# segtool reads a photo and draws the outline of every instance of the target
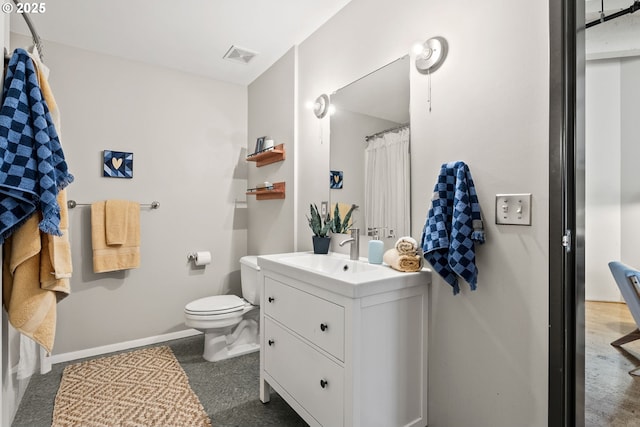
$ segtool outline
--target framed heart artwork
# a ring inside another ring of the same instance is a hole
[[[343,187],[343,171],[332,171],[334,170],[330,171],[330,189],[342,189]]]
[[[103,150],[103,177],[124,178],[133,178],[133,153],[108,150]]]

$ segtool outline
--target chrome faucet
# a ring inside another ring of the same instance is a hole
[[[347,243],[351,243],[350,250],[350,260],[359,260],[359,228],[350,228],[351,233],[351,237],[339,243],[340,248]]]

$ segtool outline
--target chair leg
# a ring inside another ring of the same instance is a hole
[[[628,334],[612,342],[611,343],[612,346],[618,347],[624,344],[640,339],[640,329],[636,329]]]

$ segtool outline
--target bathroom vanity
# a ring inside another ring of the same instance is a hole
[[[360,426],[364,427],[427,426],[427,286],[432,278],[428,269],[415,273],[400,273],[386,266],[369,264],[365,261],[351,261],[343,254],[315,255],[309,252],[258,256],[261,308],[260,400],[264,403],[269,402],[271,387],[311,426],[340,427]]]

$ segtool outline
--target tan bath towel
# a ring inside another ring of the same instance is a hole
[[[38,225],[41,219],[39,214],[35,214],[24,223],[3,245],[3,304],[7,311],[10,323],[21,333],[37,342],[50,353],[54,345],[56,326],[56,303],[70,293],[69,282],[67,278],[55,279],[47,247],[50,236],[40,232]]]
[[[91,221],[92,235],[93,261],[94,273],[105,272],[135,268],[139,267],[140,261],[140,210],[139,203],[130,201],[122,205],[125,207],[119,214],[127,216],[126,225],[126,238],[123,244],[108,246],[107,241],[106,220],[105,216],[106,208],[106,201],[95,202],[91,206]]]
[[[60,229],[63,236],[56,236],[42,233],[42,249],[43,255],[41,269],[41,282],[43,288],[51,290],[64,290],[68,289],[68,280],[60,281],[63,279],[69,279],[72,275],[72,267],[71,250],[68,232],[68,215],[66,189],[62,189],[58,194],[57,201],[60,207]]]
[[[128,207],[130,202],[126,200],[107,200],[105,203],[105,228],[106,244],[109,246],[118,245],[122,245],[126,242],[127,234],[127,229]]]
[[[394,269],[403,272],[413,272],[420,271],[423,266],[423,259],[421,254],[411,255],[402,255],[394,248],[393,248],[386,251],[383,256],[383,261]]]
[[[51,290],[60,290],[64,291],[69,289],[68,281],[59,281],[59,279],[69,279],[72,274],[71,252],[68,233],[68,219],[66,189],[58,191],[57,201],[60,208],[60,229],[63,236],[43,235],[41,266],[41,281],[42,287]],[[62,140],[60,113],[58,106],[48,81],[49,68],[41,62],[37,47],[35,46],[29,55],[32,59],[37,72],[39,86],[48,107],[56,131],[60,140]]]
[[[32,52],[28,53],[33,62],[36,69],[39,85],[43,96],[45,100],[51,116],[54,126],[59,137],[61,136],[61,122],[60,111],[55,100],[53,93],[49,84],[48,79],[50,72],[49,68],[40,60],[40,58],[37,47],[35,45]]]
[[[60,229],[63,236],[43,235],[43,254],[41,270],[41,281],[43,287],[51,290],[68,289],[68,283],[58,283],[57,279],[67,279],[71,277],[72,271],[71,253],[68,232],[67,206],[66,189],[58,191],[57,201],[60,208]],[[48,81],[49,71],[48,67],[41,62],[37,47],[34,46],[33,51],[29,55],[33,61],[37,73],[39,86],[46,103],[59,139],[62,141],[60,113],[58,106]]]

